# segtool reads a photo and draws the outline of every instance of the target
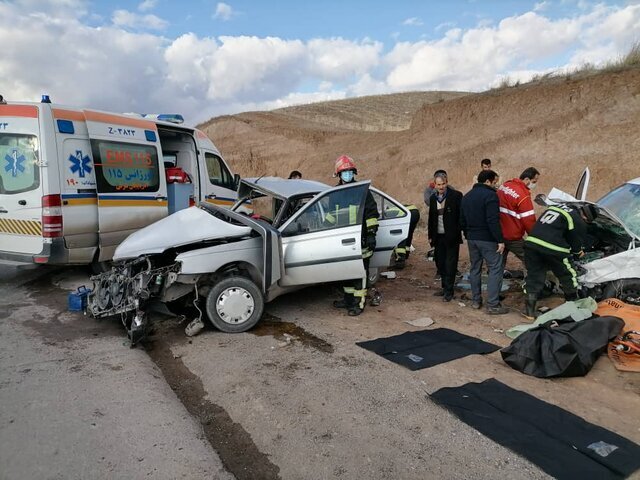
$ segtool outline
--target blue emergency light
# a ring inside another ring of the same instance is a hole
[[[164,121],[178,124],[182,124],[184,121],[183,115],[179,114],[158,114],[156,118],[160,121]]]
[[[43,94],[41,98],[41,103],[51,103],[51,101],[49,95],[45,94]]]

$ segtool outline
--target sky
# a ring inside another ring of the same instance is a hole
[[[578,0],[421,0],[335,0],[295,1],[225,0],[0,0],[0,94],[10,101],[39,101],[42,94],[49,94],[54,103],[118,112],[181,113],[191,125],[219,115],[359,96],[422,90],[484,91],[500,84],[505,79],[525,81],[538,74],[578,68],[586,63],[598,65],[625,54],[640,38],[640,0],[600,1]]]

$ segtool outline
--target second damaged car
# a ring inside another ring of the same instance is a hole
[[[88,302],[88,312],[95,317],[121,316],[133,345],[146,334],[148,307],[155,302],[193,307],[198,313],[186,329],[189,335],[202,329],[204,315],[219,330],[230,333],[246,332],[260,320],[266,303],[285,293],[314,284],[355,279],[364,277],[361,240],[363,207],[367,191],[371,190],[378,204],[380,215],[376,249],[369,266],[373,270],[389,266],[393,249],[407,237],[410,215],[402,204],[370,186],[368,181],[333,187],[310,180],[290,180],[269,177],[242,180],[238,190],[238,201],[230,210],[206,203],[180,211],[132,234],[116,249],[112,271],[92,277],[94,288]],[[329,213],[338,218],[337,222],[326,221]]]

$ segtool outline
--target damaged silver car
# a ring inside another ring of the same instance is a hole
[[[376,249],[370,263],[371,273],[390,264],[392,251],[408,234],[410,215],[403,205],[366,182],[359,182],[333,187],[314,181],[262,177],[240,181],[237,202],[230,210],[207,203],[180,211],[130,235],[116,250],[111,271],[92,277],[94,287],[88,301],[88,311],[93,317],[121,316],[133,344],[144,336],[147,325],[147,309],[153,303],[190,305],[199,312],[187,328],[187,334],[203,329],[202,316],[206,316],[217,329],[231,333],[248,331],[261,319],[265,304],[281,295],[313,284],[351,280],[365,276],[361,253],[361,226],[365,196],[370,189],[378,204],[380,215]],[[359,206],[356,217],[339,214],[337,223],[326,222],[326,214],[349,210],[350,205]]]
[[[588,225],[588,236],[585,247],[586,255],[577,261],[579,275],[578,280],[585,294],[592,296],[597,300],[616,297],[628,303],[640,305],[640,178],[628,181],[608,193],[596,202],[587,202],[586,195],[590,177],[590,172],[588,168],[582,174],[575,196],[570,195],[555,188],[547,195],[538,195],[535,202],[542,205],[564,204],[577,206],[588,203],[597,206],[598,215],[594,222]]]

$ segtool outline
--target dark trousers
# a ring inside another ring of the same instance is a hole
[[[550,251],[545,251],[525,244],[525,263],[527,274],[525,281],[525,292],[529,295],[538,298],[544,287],[547,271],[552,271],[560,282],[566,300],[573,300],[577,299],[577,291],[578,287],[577,274],[571,263],[570,257],[556,254]]]
[[[521,240],[505,240],[505,249],[503,255],[503,267],[506,267],[507,257],[510,251],[524,264],[525,262],[525,257],[524,246],[525,242],[522,238]]]
[[[441,275],[441,283],[445,296],[453,296],[453,293],[459,255],[459,250],[460,246],[457,242],[453,243],[447,242],[444,235],[438,234],[435,239],[434,245],[435,249],[435,260],[438,271]]]
[[[365,271],[365,276],[362,278],[346,282],[343,286],[344,295],[344,299],[347,304],[353,307],[365,308],[369,282],[369,267],[371,256],[363,258],[363,262]]]

